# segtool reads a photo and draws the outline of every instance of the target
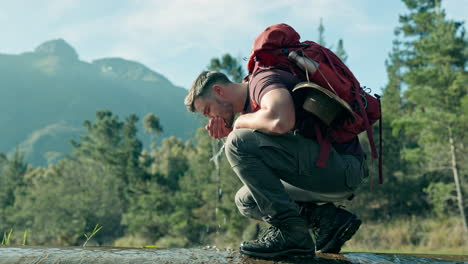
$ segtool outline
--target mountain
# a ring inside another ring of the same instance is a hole
[[[200,122],[194,115],[187,112],[183,103],[186,90],[173,84],[161,74],[157,73],[140,63],[119,58],[106,58],[95,60],[91,63],[79,60],[78,53],[63,38],[46,42],[40,45],[32,52],[26,52],[18,55],[0,54],[0,128],[0,153],[10,153],[18,148],[24,152],[27,161],[35,165],[46,165],[48,160],[53,160],[71,150],[70,139],[78,139],[84,132],[82,125],[84,120],[94,120],[96,111],[104,109],[108,109],[119,116],[121,120],[132,113],[136,113],[141,120],[149,111],[160,117],[164,132],[162,136],[174,136],[186,139],[192,135]],[[148,137],[142,133],[141,125],[139,136],[144,142],[148,142]]]

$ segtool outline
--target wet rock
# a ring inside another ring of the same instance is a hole
[[[216,264],[226,263],[233,264],[255,264],[308,263],[367,264],[410,263],[464,263],[468,260],[467,256],[459,255],[452,256],[446,255],[425,255],[391,254],[354,253],[336,254],[319,254],[314,258],[302,259],[298,258],[290,259],[284,259],[272,261],[251,258],[241,255],[237,250],[227,250],[215,248],[193,249],[150,249],[128,248],[105,248],[101,247],[91,248],[50,248],[28,247],[0,247],[0,264],[14,263],[57,264],[72,264],[85,263],[108,264],[120,263],[121,264],[143,264],[162,263],[173,264],[177,263]]]

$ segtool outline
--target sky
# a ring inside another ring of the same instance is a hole
[[[211,0],[36,0],[0,0],[0,53],[15,54],[33,50],[43,42],[54,39],[62,38],[75,48],[81,59],[88,62],[105,57],[119,57],[140,62],[157,72],[162,74],[175,84],[188,89],[193,81],[201,71],[205,70],[211,58],[229,53],[239,58],[248,57],[254,38],[270,24],[284,23],[291,25],[301,36],[301,40],[317,40],[319,21],[323,19],[326,45],[335,47],[339,39],[343,39],[348,58],[347,63],[362,85],[372,88],[374,92],[380,93],[387,81],[385,62],[392,47],[394,29],[398,26],[398,16],[408,12],[400,0]],[[468,0],[446,0],[442,2],[448,18],[466,22],[468,14]]]

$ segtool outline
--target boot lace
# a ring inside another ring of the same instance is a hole
[[[285,241],[284,235],[283,234],[278,226],[272,226],[274,225],[262,230],[257,241],[264,244],[272,244],[276,243],[280,239],[281,241]]]

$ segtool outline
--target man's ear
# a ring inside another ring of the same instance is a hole
[[[225,88],[219,85],[213,85],[212,89],[213,93],[213,94],[217,94],[219,96],[223,98],[225,97]]]

